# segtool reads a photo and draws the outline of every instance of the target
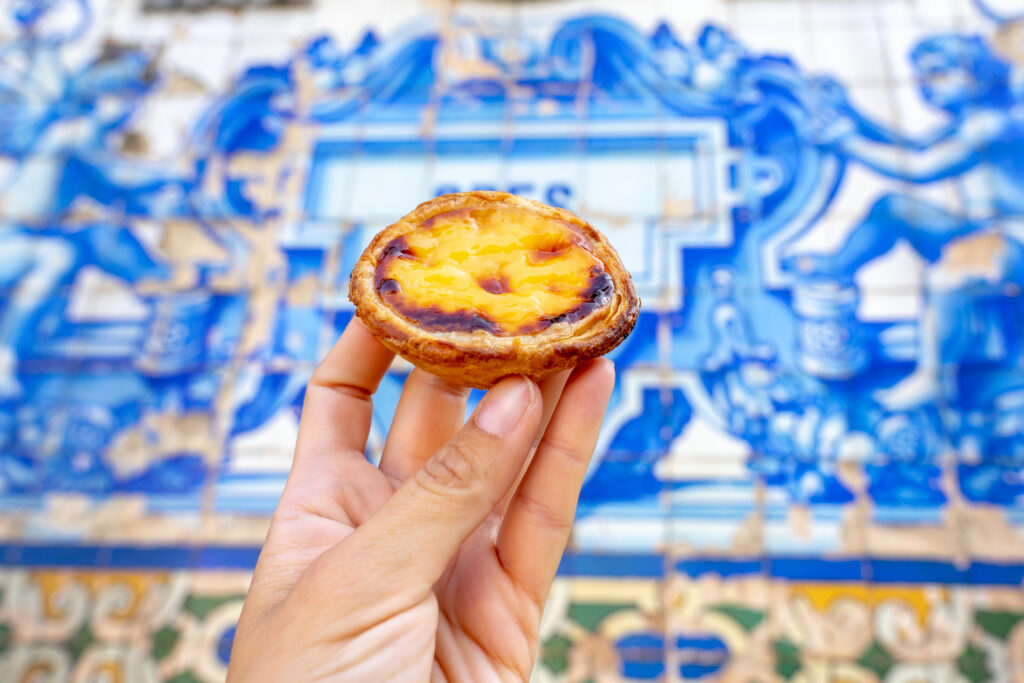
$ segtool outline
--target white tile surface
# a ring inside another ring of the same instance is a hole
[[[160,56],[164,68],[189,78],[202,85],[208,92],[215,93],[223,92],[235,78],[235,72],[240,64],[236,58],[237,53],[236,46],[229,41],[215,42],[192,40],[174,40],[165,45]]]
[[[919,88],[913,84],[895,86],[895,98],[898,115],[901,121],[901,128],[908,134],[920,136],[925,135],[947,124],[949,120],[949,114],[936,108],[924,100]]]
[[[368,29],[372,29],[381,37],[391,37],[397,29],[411,30],[417,26],[425,28],[438,23],[446,3],[430,0],[388,0],[384,2],[342,2],[335,0],[316,0],[312,10],[305,15],[312,32],[330,34],[344,44],[355,41]]]
[[[888,73],[893,82],[901,84],[911,83],[914,79],[914,72],[910,58],[911,53],[917,44],[929,34],[920,27],[910,24],[887,24],[881,28],[879,37],[882,51]]]
[[[795,28],[807,26],[810,18],[809,4],[804,0],[728,0],[726,4],[730,25],[735,27],[742,26],[756,26],[766,28],[786,28],[791,30]]]
[[[784,27],[775,27],[753,24],[734,24],[730,27],[733,34],[754,55],[766,55],[788,57],[803,69],[813,71],[815,61],[810,37],[807,32],[800,28]]]
[[[832,75],[851,85],[878,85],[884,82],[886,65],[882,55],[882,45],[876,28],[865,26],[841,29],[837,28],[821,28],[812,32],[813,71]]]
[[[730,3],[726,0],[693,0],[689,2],[680,2],[676,0],[662,0],[660,14],[673,28],[680,37],[688,41],[696,37],[706,25],[715,25],[727,28],[732,24],[732,16],[730,10]]]
[[[815,0],[808,3],[810,26],[815,29],[828,28],[861,28],[874,26],[876,21],[875,0]]]

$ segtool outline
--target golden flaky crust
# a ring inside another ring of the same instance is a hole
[[[507,193],[479,191],[445,195],[424,203],[400,220],[378,233],[362,254],[351,274],[349,297],[356,306],[356,314],[385,346],[424,370],[453,383],[479,388],[488,388],[505,376],[520,374],[538,380],[586,360],[606,354],[622,342],[632,330],[639,312],[640,304],[630,277],[614,249],[603,235],[586,222],[571,212]],[[601,262],[614,283],[614,291],[607,303],[575,322],[559,322],[533,334],[497,336],[483,330],[465,331],[437,331],[424,329],[401,315],[382,301],[375,287],[375,271],[382,252],[393,240],[418,228],[432,216],[465,207],[529,210],[541,216],[567,222],[582,232],[589,241],[588,247]]]

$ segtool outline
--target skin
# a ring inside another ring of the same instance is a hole
[[[228,681],[527,681],[534,665],[541,611],[571,530],[578,496],[614,383],[611,362],[598,358],[539,385],[521,377],[507,377],[490,390],[469,420],[463,423],[468,392],[416,369],[407,380],[378,469],[364,458],[370,424],[373,393],[394,357],[355,318],[315,373],[307,390],[292,471],[273,519],[236,631]]]

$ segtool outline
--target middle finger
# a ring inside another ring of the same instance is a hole
[[[390,428],[380,462],[380,469],[396,487],[419,469],[430,457],[456,434],[465,421],[466,404],[469,393],[468,388],[451,384],[417,368],[407,378]]]

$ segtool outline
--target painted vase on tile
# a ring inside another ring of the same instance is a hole
[[[854,285],[845,285],[831,280],[816,279],[799,282],[794,289],[793,306],[799,320],[798,353],[802,369],[809,374],[823,379],[836,380],[850,378],[865,368],[868,360],[865,337],[856,316],[858,294]]]

